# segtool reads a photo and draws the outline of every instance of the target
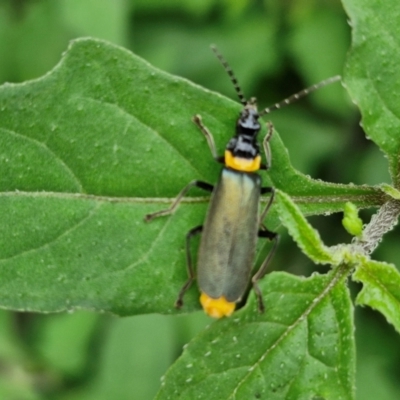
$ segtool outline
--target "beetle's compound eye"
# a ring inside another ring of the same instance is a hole
[[[220,318],[226,316],[230,316],[235,309],[236,304],[228,301],[222,295],[219,299],[214,299],[210,297],[206,294],[202,293],[200,297],[200,302],[205,312],[210,316],[214,318]]]

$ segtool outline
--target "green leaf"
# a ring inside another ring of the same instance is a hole
[[[333,251],[324,245],[318,233],[307,221],[297,206],[290,198],[290,197],[281,191],[277,191],[276,198],[279,216],[282,222],[298,245],[307,256],[316,263],[330,264],[337,265],[341,260],[340,254]]]
[[[8,234],[0,234],[0,241],[2,277],[0,281],[1,303],[3,307],[21,310],[56,311],[78,307],[99,310],[105,310],[120,314],[146,313],[160,311],[171,313],[178,292],[186,277],[184,262],[184,233],[193,226],[185,220],[205,209],[201,205],[183,206],[175,216],[148,224],[143,222],[144,214],[156,210],[139,199],[132,198],[128,201],[96,197],[49,193],[25,193],[0,196],[0,207],[3,213],[2,230]],[[190,310],[197,302],[194,297],[187,296],[185,310]],[[161,245],[162,253],[157,249]]]
[[[177,293],[185,278],[183,243],[184,233],[193,226],[183,218],[164,219],[148,225],[143,222],[144,215],[156,209],[145,203],[160,202],[144,198],[161,195],[173,196],[193,177],[203,175],[198,169],[211,164],[208,159],[192,160],[183,154],[192,154],[199,143],[207,147],[189,119],[199,108],[197,92],[193,85],[157,71],[125,50],[94,40],[81,40],[74,43],[59,66],[44,78],[21,85],[4,85],[0,92],[0,172],[2,222],[0,240],[2,275],[1,284],[2,306],[21,310],[54,311],[77,307],[111,311],[120,314],[161,311],[170,313]],[[192,215],[204,213],[204,206],[189,207]],[[204,93],[210,106],[219,96],[210,97]],[[167,141],[160,135],[175,132]],[[193,101],[181,101],[192,96]],[[184,104],[192,103],[188,110]],[[193,140],[188,139],[194,131]]]
[[[0,238],[1,294],[0,305],[6,308],[37,311],[57,311],[76,307],[110,311],[122,315],[154,312],[171,313],[176,296],[186,278],[184,236],[189,229],[203,222],[208,196],[186,198],[175,215],[145,224],[142,219],[147,213],[167,207],[173,197],[193,178],[216,183],[220,169],[213,161],[204,138],[191,121],[191,116],[200,112],[204,122],[214,134],[220,154],[231,136],[240,105],[179,78],[163,73],[124,49],[94,39],[81,39],[73,42],[58,66],[43,78],[17,85],[7,84],[0,87],[0,209],[3,217]],[[375,188],[330,184],[311,180],[293,169],[279,136],[275,134],[272,141],[273,164],[269,175],[275,186],[285,188],[310,214],[341,209],[349,197],[362,205],[380,204],[383,195]],[[186,297],[185,311],[199,308],[197,291],[194,286]]]
[[[368,136],[381,148],[388,158],[391,176],[395,187],[399,186],[399,169],[398,156],[400,144],[400,104],[399,100],[400,86],[400,71],[398,67],[400,60],[397,39],[400,35],[400,28],[397,17],[393,17],[400,14],[400,3],[393,1],[389,3],[383,3],[379,0],[371,0],[367,6],[364,0],[344,0],[343,2],[350,18],[353,29],[352,38],[352,46],[346,67],[345,82],[353,99],[360,108],[362,115],[362,125]]]
[[[357,304],[363,305],[367,305],[381,312],[386,318],[395,328],[400,333],[400,274],[394,265],[371,260],[364,258],[357,267],[352,279],[363,283],[363,288],[356,298]]]
[[[261,284],[267,309],[263,316],[257,312],[253,295],[244,309],[236,312],[234,317],[216,322],[186,346],[183,354],[167,373],[162,382],[162,387],[156,399],[160,400],[170,398],[183,400],[197,398],[200,393],[207,393],[207,399],[244,399],[259,398],[272,400],[286,398],[301,399],[322,398],[326,400],[354,399],[354,354],[352,306],[345,280],[344,270],[337,269],[326,275],[314,275],[307,279],[297,277],[282,273],[269,274]]]
[[[356,236],[361,236],[363,227],[363,221],[359,218],[358,213],[358,209],[353,203],[349,202],[345,204],[344,214],[344,218],[342,219],[342,223],[345,228],[351,235]]]

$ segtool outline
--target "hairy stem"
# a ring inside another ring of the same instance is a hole
[[[366,254],[371,254],[375,249],[383,238],[384,234],[393,229],[397,223],[400,212],[400,201],[394,199],[387,202],[379,209],[377,213],[372,216],[371,220],[364,229],[362,238],[357,240],[355,244],[361,247]]]

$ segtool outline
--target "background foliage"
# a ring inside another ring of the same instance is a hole
[[[55,66],[72,38],[89,35],[127,47],[157,67],[229,96],[235,96],[229,81],[208,48],[210,43],[217,44],[234,69],[246,94],[257,96],[261,105],[268,105],[308,85],[342,72],[347,50],[350,44],[350,30],[341,4],[337,1],[314,2],[306,1],[287,2],[267,1],[254,3],[249,1],[168,1],[89,0],[13,1],[0,2],[0,82],[20,82],[41,76]],[[148,315],[121,319],[83,311],[70,314],[41,315],[30,313],[14,313],[3,311],[0,317],[0,354],[3,366],[0,384],[0,395],[7,399],[126,399],[143,399],[152,398],[159,388],[161,376],[181,352],[181,347],[210,321],[200,313],[179,317]],[[390,182],[387,162],[380,152],[365,137],[358,125],[360,117],[342,89],[336,85],[284,110],[272,114],[271,118],[289,151],[293,165],[306,174],[332,182],[366,184]],[[374,398],[397,399],[400,393],[398,381],[399,340],[393,329],[380,314],[358,307],[356,311],[357,379],[357,398],[365,400]],[[309,276],[314,269],[325,273],[326,268],[313,265],[281,230],[283,238],[271,269]],[[312,217],[311,221],[320,231],[325,243],[332,245],[351,240],[340,225],[340,216],[336,214],[328,217]],[[397,232],[391,232],[374,255],[376,259],[394,262],[398,259]],[[173,118],[171,107],[180,107],[179,102],[166,110],[160,109],[160,119]],[[182,185],[178,181],[168,195],[173,196]],[[112,190],[130,190],[128,182],[122,189],[109,183]],[[13,252],[12,246],[5,241],[2,250]],[[182,176],[182,182],[190,180],[194,175],[188,170],[188,177]],[[128,234],[115,232],[116,242]],[[113,129],[105,119],[100,121],[106,129]],[[199,167],[204,168],[208,160],[199,159]],[[175,124],[185,133],[185,122]],[[120,303],[116,308],[122,314],[125,305]],[[361,287],[351,285],[352,292],[357,293]],[[54,298],[54,310],[61,309]],[[365,221],[370,214],[366,211],[362,215]],[[50,274],[42,278],[54,279]]]

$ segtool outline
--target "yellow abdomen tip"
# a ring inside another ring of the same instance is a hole
[[[222,295],[220,298],[214,299],[210,297],[206,294],[202,293],[200,297],[200,302],[205,312],[210,316],[214,318],[221,318],[225,316],[230,316],[235,309],[236,304],[228,301]]]

